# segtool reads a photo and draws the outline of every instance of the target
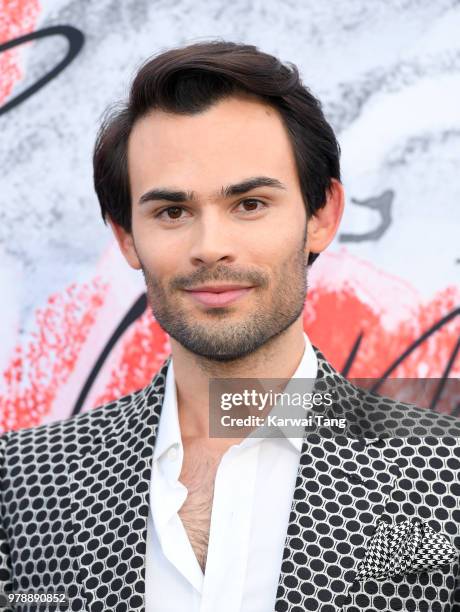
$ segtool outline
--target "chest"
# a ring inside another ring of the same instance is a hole
[[[179,480],[188,490],[187,497],[178,514],[182,521],[192,547],[203,572],[205,568],[208,546],[210,525],[216,473],[223,453],[210,450],[196,444],[184,444],[184,460]]]

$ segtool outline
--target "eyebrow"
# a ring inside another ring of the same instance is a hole
[[[278,189],[286,190],[286,186],[277,179],[265,176],[259,176],[246,179],[238,183],[229,185],[221,188],[220,192],[215,193],[219,197],[228,198],[236,195],[240,195],[259,187],[272,187]],[[184,191],[172,190],[164,188],[153,188],[142,195],[139,200],[139,205],[146,202],[160,200],[174,202],[174,203],[192,201],[196,200],[196,194],[192,191]]]

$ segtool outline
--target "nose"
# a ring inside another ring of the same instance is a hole
[[[204,264],[211,265],[219,261],[233,262],[236,258],[236,237],[230,226],[230,220],[226,220],[224,214],[219,214],[219,210],[208,210],[203,212],[199,219],[195,222],[192,232],[191,245],[189,253],[191,263],[195,266]]]

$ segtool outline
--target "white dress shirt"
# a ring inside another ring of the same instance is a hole
[[[178,513],[187,496],[187,489],[178,479],[182,468],[183,448],[179,423],[173,364],[171,360],[167,373],[164,401],[153,458],[146,549],[146,612],[260,612],[274,611],[277,589],[285,540],[302,445],[302,437],[277,437],[265,438],[248,436],[241,443],[232,445],[223,455],[216,471],[205,574],[201,569]],[[303,356],[292,378],[317,379],[317,358],[309,339],[304,332],[305,346]]]

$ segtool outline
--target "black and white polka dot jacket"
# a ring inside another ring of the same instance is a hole
[[[305,433],[285,543],[274,610],[278,612],[396,611],[460,612],[459,556],[460,544],[460,420],[384,398],[354,386],[338,373],[315,347],[319,368],[314,390],[335,389],[335,400],[326,415],[347,418],[347,435],[328,430]],[[64,421],[0,435],[0,592],[67,592],[69,610],[95,612],[127,612],[144,611],[146,537],[152,455],[164,394],[169,357],[148,386],[116,401]],[[30,604],[20,603],[6,610],[46,610]]]

